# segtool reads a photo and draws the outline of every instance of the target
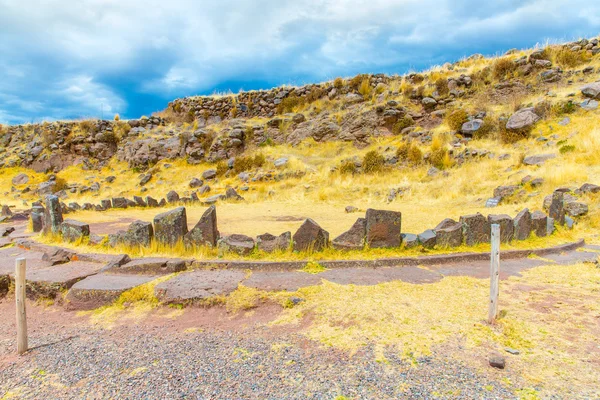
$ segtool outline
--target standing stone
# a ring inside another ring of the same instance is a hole
[[[179,195],[176,191],[173,190],[166,194],[166,196],[167,202],[172,203],[178,202],[180,200],[180,196]]]
[[[128,228],[128,229],[123,236],[124,243],[130,246],[141,246],[146,247],[150,246],[152,239],[154,235],[154,231],[151,223],[143,221],[138,220],[133,222]]]
[[[525,240],[529,237],[532,230],[532,221],[531,214],[528,209],[525,209],[520,212],[517,215],[514,219],[514,236],[516,240]]]
[[[60,232],[60,226],[63,221],[62,209],[58,197],[54,195],[47,195],[45,199],[46,208],[44,214],[44,226],[43,233],[48,234],[52,233],[55,234]]]
[[[0,215],[6,217],[11,217],[13,214],[8,205],[3,205],[2,208]]]
[[[465,242],[466,246],[472,246],[479,243],[488,243],[490,240],[490,226],[486,218],[482,214],[478,213],[473,215],[461,216],[459,221],[462,225]]]
[[[250,254],[253,250],[255,246],[255,242],[252,238],[245,235],[237,234],[233,234],[219,239],[218,244],[219,253],[222,254],[225,252],[233,252],[240,255],[246,255]]]
[[[329,245],[329,233],[323,229],[312,219],[307,218],[293,236],[294,250],[301,251],[320,251]]]
[[[70,219],[66,219],[61,223],[60,227],[63,239],[69,242],[73,242],[81,239],[85,237],[89,237],[90,232],[89,225],[82,222],[77,221]]]
[[[434,231],[436,231],[450,227],[453,227],[457,222],[454,220],[450,218],[446,218],[440,222],[434,229]]]
[[[500,225],[500,241],[503,243],[508,243],[513,240],[514,236],[514,226],[513,219],[509,215],[503,214],[498,215],[488,215],[488,221],[490,225],[496,224]]]
[[[453,224],[446,224],[445,227],[439,229],[437,228],[435,229],[436,237],[436,242],[439,247],[457,247],[461,245],[463,241],[462,223],[453,221]]]
[[[277,236],[266,233],[258,236],[256,241],[258,249],[268,253],[276,251],[283,251],[287,250],[290,246],[291,242],[291,232],[288,231],[281,234],[282,235]]]
[[[360,250],[364,248],[366,233],[366,218],[358,218],[351,228],[337,237],[332,241],[332,245],[335,249],[342,250]]]
[[[112,208],[112,205],[110,200],[106,199],[102,200],[101,201],[101,205],[104,210],[108,210],[108,209]]]
[[[128,206],[128,200],[122,197],[118,197],[116,198],[112,198],[112,208],[127,208]]]
[[[219,233],[217,227],[217,220],[216,207],[213,205],[208,208],[203,214],[198,223],[186,234],[184,239],[187,246],[195,245],[197,246],[204,245],[209,246],[213,248],[217,246],[217,242],[219,238]]]
[[[41,206],[33,206],[32,211],[30,216],[32,224],[32,230],[36,233],[42,231],[44,224],[44,208]]]
[[[154,219],[154,231],[157,242],[163,244],[173,246],[179,241],[183,239],[184,235],[188,232],[186,211],[185,207],[179,207],[174,209],[157,215]]]
[[[366,241],[369,247],[373,248],[400,247],[402,239],[401,234],[401,212],[383,210],[367,209],[366,214]]]
[[[150,207],[154,208],[159,206],[159,204],[157,200],[150,196],[146,196],[145,201],[148,207]]]
[[[560,225],[564,225],[565,221],[564,198],[564,193],[560,191],[555,191],[552,195],[552,199],[549,210],[549,217],[553,219],[557,223]]]
[[[146,207],[147,205],[145,201],[144,201],[142,197],[138,196],[133,196],[133,200],[136,204],[137,206],[142,207]]]
[[[532,229],[538,237],[544,237],[548,235],[548,217],[543,212],[539,211],[535,211],[531,216]]]
[[[435,231],[430,229],[429,229],[418,235],[418,239],[421,244],[424,248],[431,249],[435,247],[437,240],[437,236]]]

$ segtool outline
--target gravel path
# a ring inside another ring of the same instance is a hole
[[[10,323],[0,326],[0,397],[13,395],[25,399],[263,399],[333,399],[341,395],[351,398],[379,399],[398,398],[418,399],[439,398],[489,399],[514,397],[501,382],[503,373],[484,377],[458,360],[436,355],[418,360],[417,367],[412,367],[393,353],[385,354],[388,362],[377,362],[372,348],[354,355],[319,346],[295,332],[276,332],[262,325],[230,329],[185,330],[174,320],[162,324],[130,324],[107,330],[90,326],[87,320],[61,310],[46,311],[47,321],[34,322],[29,347],[36,347],[23,357],[14,356],[14,327]],[[0,317],[3,321],[12,320],[6,300],[0,303]],[[37,306],[31,313],[44,313]]]

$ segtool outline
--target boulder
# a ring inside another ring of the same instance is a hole
[[[102,199],[104,200],[101,200],[101,205],[103,209],[104,210],[108,210],[108,209],[112,208],[112,204],[110,200],[106,199]]]
[[[517,240],[526,240],[530,236],[532,229],[532,221],[531,214],[528,209],[525,209],[520,212],[517,215],[513,220],[514,224],[514,238]]]
[[[226,190],[225,197],[227,199],[241,201],[245,199],[240,195],[237,192],[234,188],[230,187],[229,186]]]
[[[133,200],[137,206],[142,207],[146,207],[147,205],[145,201],[144,201],[142,197],[138,196],[133,196]]]
[[[536,123],[541,118],[536,114],[535,114],[532,107],[522,109],[513,114],[507,121],[506,128],[510,130],[515,130],[526,129],[530,127]]]
[[[145,203],[146,203],[148,207],[150,207],[154,208],[159,206],[159,204],[157,200],[150,196],[146,196],[145,199]]]
[[[471,246],[480,243],[488,243],[490,240],[490,226],[486,218],[482,214],[478,213],[473,215],[461,216],[460,219],[463,229],[463,235],[466,245]]]
[[[12,178],[12,183],[14,185],[21,185],[25,184],[29,182],[29,177],[28,175],[24,173],[21,173]]]
[[[60,224],[60,229],[63,239],[69,242],[74,242],[81,239],[85,237],[89,237],[90,233],[89,225],[82,222],[77,221],[70,219],[66,219]]]
[[[332,245],[335,249],[342,250],[359,250],[363,249],[365,244],[366,230],[366,218],[358,218],[349,230],[343,233],[337,237],[332,241]]]
[[[493,194],[494,198],[498,198],[501,200],[513,196],[519,188],[519,186],[515,185],[508,185],[506,186],[500,186],[495,188]]]
[[[219,253],[221,254],[225,252],[232,252],[241,255],[248,255],[253,251],[255,244],[254,240],[250,237],[244,235],[238,234],[231,234],[233,235],[226,236],[218,240],[218,245]]]
[[[450,218],[446,218],[440,222],[434,229],[435,231],[447,228],[453,226],[457,223],[456,221]]]
[[[154,235],[158,243],[173,246],[179,241],[183,239],[184,235],[188,232],[186,211],[185,207],[179,207],[172,210],[159,214],[154,217]]]
[[[290,246],[291,242],[291,232],[288,231],[281,234],[282,235],[277,236],[266,233],[258,236],[256,241],[258,249],[268,253],[276,251],[283,251],[287,250]]]
[[[564,205],[564,209],[565,213],[571,217],[579,217],[587,214],[588,212],[588,205],[582,202],[578,202],[572,201],[574,202],[569,202]]]
[[[329,245],[329,233],[318,225],[314,220],[307,218],[293,236],[294,250],[301,251],[320,251]]]
[[[560,225],[564,225],[565,221],[564,198],[564,193],[559,191],[555,191],[552,195],[551,203],[549,209],[549,217],[553,219],[557,223]]]
[[[586,85],[581,88],[581,91],[584,96],[590,98],[595,99],[599,99],[600,101],[600,81],[598,81]]]
[[[56,191],[57,185],[56,180],[54,179],[50,179],[50,180],[43,182],[38,185],[37,193],[41,196],[45,195],[52,194]]]
[[[128,206],[128,200],[122,197],[118,197],[116,198],[112,198],[112,208],[127,208]]]
[[[401,232],[401,212],[383,210],[367,209],[366,214],[366,243],[372,248],[399,247],[402,241]]]
[[[178,193],[176,191],[172,190],[167,193],[166,198],[167,202],[171,203],[175,203],[180,201],[180,197]]]
[[[457,247],[461,245],[463,241],[463,237],[462,224],[458,222],[452,221],[452,224],[447,224],[440,228],[436,227],[435,231],[436,235],[436,242],[438,247],[446,248],[451,247]]]
[[[152,240],[154,235],[153,227],[151,223],[138,220],[131,223],[127,230],[123,236],[123,242],[130,246],[139,246],[146,247],[150,246]]]
[[[217,173],[216,169],[211,169],[204,171],[202,174],[202,178],[205,179],[209,180],[210,179],[215,179],[217,175]]]
[[[205,246],[216,247],[219,236],[219,232],[217,228],[217,218],[216,207],[213,205],[208,208],[203,214],[198,222],[185,236],[184,240],[187,246]]]
[[[474,119],[472,120],[464,123],[461,128],[461,133],[465,135],[472,135],[480,129],[480,128],[483,124],[483,120],[479,119]]]
[[[544,237],[548,235],[548,218],[545,213],[540,211],[536,211],[531,214],[531,219],[532,231],[535,232],[536,236],[540,237]]]
[[[523,164],[526,165],[541,165],[545,163],[548,160],[556,158],[556,154],[539,154],[541,155],[536,155],[528,156],[523,159]]]
[[[56,234],[60,232],[60,227],[63,221],[62,208],[59,201],[58,197],[54,195],[47,195],[45,199],[44,223],[43,234]]]
[[[424,248],[431,249],[435,247],[437,240],[437,236],[435,231],[430,229],[425,231],[418,235],[418,240],[419,242]]]
[[[500,225],[500,241],[503,243],[508,243],[513,240],[514,236],[514,224],[513,220],[509,215],[503,214],[497,215],[488,215],[488,222],[490,225],[496,224]]]
[[[600,192],[600,186],[594,184],[588,183],[586,183],[582,185],[579,190],[583,193],[590,193],[595,194],[599,192]]]
[[[202,180],[197,178],[193,178],[189,183],[189,187],[192,188],[196,188],[201,187],[204,183]]]

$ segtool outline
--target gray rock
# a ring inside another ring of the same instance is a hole
[[[366,242],[369,247],[374,248],[399,247],[402,239],[401,234],[401,218],[402,216],[400,212],[383,210],[367,209],[366,214]]]
[[[525,209],[520,212],[517,215],[514,219],[514,238],[517,240],[524,240],[528,239],[531,233],[532,229],[532,221],[531,214],[528,209]]]
[[[293,236],[294,250],[299,251],[320,251],[329,245],[329,233],[322,228],[312,219],[307,218]]]
[[[14,185],[21,185],[25,184],[29,182],[29,177],[28,175],[24,173],[21,173],[12,178],[12,183]]]
[[[554,232],[555,231],[554,220],[553,218],[548,217],[547,220],[547,235],[552,235]]]
[[[541,237],[546,237],[548,234],[548,217],[542,211],[536,211],[531,214],[531,219],[532,231],[535,232],[536,236]]]
[[[12,217],[13,214],[8,205],[3,205],[0,212],[0,215],[4,217]]]
[[[434,229],[434,231],[436,231],[447,228],[452,227],[457,223],[456,221],[450,218],[446,218],[440,222]]]
[[[565,216],[565,225],[568,229],[572,229],[573,228],[575,224],[575,220],[568,216]]]
[[[231,200],[243,201],[245,199],[240,195],[239,195],[235,189],[231,187],[228,187],[226,190],[225,197],[226,199]]]
[[[358,211],[358,208],[353,206],[346,206],[345,208],[345,212],[348,213],[353,213]]]
[[[490,226],[486,218],[482,214],[478,213],[473,215],[461,216],[460,219],[463,229],[463,235],[466,245],[471,246],[480,243],[488,243],[490,240]]]
[[[483,124],[483,120],[479,119],[474,119],[472,120],[464,123],[461,128],[461,133],[465,134],[466,135],[472,135],[480,129],[480,128]]]
[[[150,196],[146,196],[145,199],[145,201],[148,207],[152,207],[154,208],[159,206],[159,204],[157,200]]]
[[[418,235],[407,233],[401,235],[403,246],[406,250],[407,249],[413,248],[419,245]]]
[[[598,108],[599,102],[596,100],[590,99],[586,99],[579,104],[582,109],[590,111]]]
[[[101,200],[101,205],[103,209],[104,210],[108,210],[108,209],[112,208],[112,204],[110,200],[106,199],[102,199],[104,200]]]
[[[288,231],[281,234],[282,235],[277,236],[266,233],[258,236],[256,241],[258,249],[265,252],[270,253],[276,251],[286,251],[290,247],[292,238],[291,237],[291,232]]]
[[[128,200],[122,197],[112,198],[112,208],[127,208],[128,206]]]
[[[500,241],[503,243],[508,243],[513,240],[514,234],[514,223],[512,218],[508,215],[504,214],[498,215],[488,215],[488,222],[491,226],[492,224],[496,224],[500,225]]]
[[[151,243],[154,235],[154,231],[151,223],[138,220],[132,223],[128,228],[123,237],[124,243],[130,246],[137,246],[148,247]]]
[[[593,99],[600,99],[600,81],[598,81],[586,85],[581,88],[581,91],[584,96]]]
[[[201,187],[204,183],[202,180],[197,178],[193,178],[189,183],[189,187],[192,188],[196,188]]]
[[[186,211],[185,207],[179,207],[172,210],[159,214],[154,217],[154,226],[155,238],[158,243],[173,246],[182,239],[188,231]]]
[[[281,157],[283,158],[279,158],[274,161],[274,166],[276,167],[280,167],[285,166],[288,162],[288,158],[286,157]]]
[[[171,203],[175,203],[180,201],[180,197],[178,193],[176,191],[172,190],[167,193],[166,198],[167,202]]]
[[[437,236],[435,231],[430,229],[426,230],[418,235],[418,240],[419,242],[424,248],[431,249],[435,247],[436,243]]]
[[[142,197],[138,196],[133,196],[133,201],[135,202],[136,206],[142,207],[146,207],[147,205],[147,204],[143,199]]]
[[[565,213],[571,217],[579,217],[587,214],[588,212],[588,205],[582,202],[569,202],[564,205],[564,207]]]
[[[519,186],[515,185],[509,185],[505,186],[500,186],[494,189],[494,193],[493,194],[495,198],[499,198],[501,200],[513,196],[519,188]]]
[[[89,236],[90,232],[89,225],[82,222],[77,221],[70,219],[66,219],[61,223],[60,228],[63,239],[69,242],[74,242]]]
[[[205,179],[215,179],[217,175],[217,173],[216,169],[211,169],[204,171],[202,174],[202,178]]]
[[[214,248],[217,244],[220,235],[217,226],[217,218],[216,207],[212,204],[204,213],[196,225],[185,236],[184,240],[187,246],[208,246]]]
[[[53,195],[47,195],[45,199],[44,223],[43,234],[56,234],[60,232],[60,227],[63,221],[62,207],[61,206],[58,197]]]
[[[494,356],[496,357],[491,357],[489,361],[490,366],[491,366],[498,369],[504,369],[505,367],[506,362],[504,358],[499,356]]]
[[[461,245],[463,241],[463,233],[462,224],[454,221],[454,223],[443,227],[438,229],[438,228],[435,229],[437,246],[443,248],[457,247]]]
[[[541,165],[545,163],[545,161],[556,158],[556,154],[542,154],[540,155],[534,155],[525,157],[523,161],[523,164],[528,165]]]
[[[594,184],[588,183],[586,183],[582,185],[579,190],[583,193],[590,193],[595,194],[600,192],[600,186]]]
[[[337,237],[332,241],[332,245],[335,249],[344,250],[360,250],[364,248],[366,235],[366,218],[358,218],[351,228]]]
[[[32,209],[30,216],[32,227],[33,232],[38,233],[36,232],[41,232],[44,226],[44,208],[41,206],[33,206]]]
[[[557,223],[560,225],[564,225],[565,220],[564,199],[564,193],[559,191],[555,191],[552,195],[551,203],[549,209],[549,217],[553,219]]]
[[[55,193],[57,184],[55,180],[53,179],[52,179],[45,182],[43,182],[38,185],[37,192],[40,196],[51,194]]]
[[[218,240],[218,245],[219,253],[222,254],[226,252],[232,252],[241,255],[248,255],[253,251],[255,244],[254,240],[250,237],[244,235],[238,234],[231,234],[233,235],[226,236]]]
[[[540,118],[537,114],[534,113],[533,108],[525,108],[518,111],[511,116],[507,122],[506,128],[510,130],[516,130],[525,129],[530,127],[534,125]]]

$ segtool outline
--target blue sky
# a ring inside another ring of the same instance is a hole
[[[513,47],[524,48],[549,41],[563,41],[600,34],[600,2],[572,0],[387,0],[213,0],[88,0],[68,1],[46,0],[0,0],[0,122],[13,124],[32,121],[94,117],[111,118],[116,113],[129,119],[163,109],[170,100],[183,96],[274,87],[283,84],[303,84],[363,73],[403,73],[458,59],[477,52],[492,56]]]

